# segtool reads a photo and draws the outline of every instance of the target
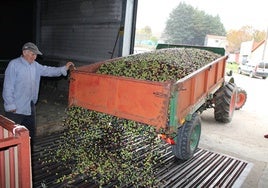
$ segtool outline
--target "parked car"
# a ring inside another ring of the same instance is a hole
[[[244,62],[240,64],[238,68],[238,73],[241,74],[245,74],[250,76],[251,77],[263,77],[261,78],[266,79],[268,76],[268,62],[261,62],[257,63],[249,62]]]

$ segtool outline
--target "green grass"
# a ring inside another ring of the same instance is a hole
[[[232,70],[233,72],[237,73],[238,67],[239,65],[235,62],[229,62],[231,63],[226,63],[226,71]]]

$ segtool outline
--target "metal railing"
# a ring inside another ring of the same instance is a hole
[[[32,186],[31,158],[30,142],[29,131],[23,126],[19,125],[15,125],[15,123],[4,116],[0,115],[0,187],[7,188],[31,188]]]

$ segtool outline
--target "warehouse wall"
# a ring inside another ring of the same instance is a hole
[[[40,25],[40,47],[44,55],[44,59],[51,59],[63,61],[68,60],[73,60],[78,63],[85,64],[111,58],[110,52],[113,50],[117,36],[121,24],[122,10],[122,0],[44,0],[40,0],[40,16],[41,20]],[[117,43],[117,51],[118,47],[119,43]]]
[[[116,41],[117,43],[113,57],[120,56],[122,51],[122,45],[130,45],[135,28],[130,28],[135,18],[134,14],[135,10],[131,5],[136,4],[138,0],[30,0],[26,1],[16,0],[0,1],[0,20],[1,26],[0,35],[1,39],[0,56],[0,60],[15,58],[21,54],[21,48],[24,43],[30,41],[36,43],[44,55],[37,57],[37,61],[42,64],[54,66],[59,66],[63,65],[70,60],[75,62],[76,66],[82,65],[111,58],[112,54]],[[40,95],[47,99],[60,98],[65,100],[68,93],[68,77],[51,78],[43,77],[41,81]],[[120,34],[118,40],[117,39],[121,26],[125,26],[126,21],[131,23],[127,24],[129,33]],[[47,124],[51,130],[58,127]],[[42,129],[47,132],[47,126],[37,128]],[[6,61],[1,72],[3,73],[7,64]],[[128,16],[125,18],[126,11],[130,12]],[[65,94],[59,95],[58,90]],[[1,78],[0,80],[0,87],[2,90]],[[3,105],[0,109],[3,114]],[[123,44],[123,40],[127,42]],[[4,64],[0,61],[0,65]]]
[[[24,43],[30,41],[35,42],[43,53],[43,56],[38,56],[37,61],[42,64],[54,66],[59,66],[63,65],[70,60],[74,62],[78,66],[103,60],[110,59],[114,49],[113,57],[121,56],[123,47],[124,46],[130,45],[132,35],[130,32],[134,33],[135,28],[130,28],[136,15],[131,15],[131,11],[136,12],[131,8],[127,9],[126,7],[133,6],[134,2],[137,3],[137,0],[45,0],[32,0],[26,1],[14,0],[0,2],[1,43],[0,52],[0,70],[2,75],[8,62],[7,60],[3,64],[3,60],[15,58],[21,54],[21,48]],[[119,32],[119,29],[127,23],[128,28],[127,33]],[[43,80],[61,80],[66,81],[67,78],[43,78]],[[125,18],[126,10],[129,15]],[[67,84],[56,84],[59,85],[69,85]]]

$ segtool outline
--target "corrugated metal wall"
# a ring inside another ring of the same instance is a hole
[[[40,46],[45,58],[65,61],[70,60],[82,63],[89,63],[111,58],[110,52],[113,50],[121,22],[122,14],[122,0],[44,0],[40,0],[40,15],[41,19],[40,24]]]

